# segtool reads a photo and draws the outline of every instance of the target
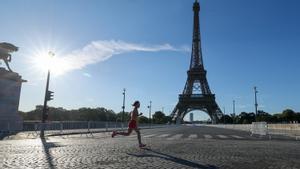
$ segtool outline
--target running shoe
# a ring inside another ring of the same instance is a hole
[[[116,131],[113,131],[111,135],[112,138],[115,137],[116,133]]]
[[[142,148],[146,147],[146,144],[140,144],[139,147]]]

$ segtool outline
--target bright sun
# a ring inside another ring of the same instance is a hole
[[[55,51],[53,50],[44,50],[36,52],[35,53],[33,56],[32,63],[37,71],[47,72],[49,69],[53,75],[58,76],[63,74],[68,70],[69,64],[67,64],[66,60],[62,58],[59,58],[60,53],[55,53]]]

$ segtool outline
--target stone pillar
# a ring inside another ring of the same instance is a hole
[[[23,126],[23,121],[21,117],[18,113],[19,102],[21,89],[22,82],[27,82],[24,80],[22,80],[21,76],[17,73],[8,71],[3,68],[0,68],[0,131],[15,131],[22,130]]]

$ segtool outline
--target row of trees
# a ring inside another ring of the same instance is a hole
[[[98,108],[82,108],[71,110],[67,110],[63,108],[61,108],[49,107],[48,116],[47,120],[50,121],[121,121],[122,119],[123,114],[122,112],[116,113],[112,110],[109,110],[102,107]],[[20,112],[20,113],[24,120],[34,120],[38,121],[41,120],[42,110],[43,110],[43,106],[36,106],[36,109],[28,112]],[[167,122],[171,120],[169,116],[166,116],[163,112],[159,111],[158,111],[153,114],[153,119],[151,119],[152,123],[161,124],[167,123]],[[141,123],[150,123],[149,118],[145,116],[141,116],[139,119],[140,124]],[[129,112],[125,112],[124,115],[124,121],[129,121],[130,117],[130,116]]]
[[[102,107],[96,108],[81,108],[72,110],[68,110],[61,108],[49,107],[48,120],[51,121],[122,121],[123,112],[116,113],[112,110],[109,110]],[[249,124],[256,121],[265,121],[271,123],[283,123],[300,122],[300,112],[297,113],[290,109],[286,109],[281,113],[276,114],[272,114],[259,110],[257,116],[252,112],[248,113],[246,112],[242,112],[238,115],[233,114],[224,116],[220,119],[220,123],[233,124]],[[36,109],[28,112],[20,112],[24,120],[41,120],[42,110],[43,106],[36,106]],[[171,117],[166,115],[160,111],[156,111],[153,115],[151,121],[153,123],[159,124],[163,124],[167,123],[171,121]],[[148,123],[150,122],[149,118],[145,116],[141,116],[139,119],[139,123]],[[130,117],[129,112],[124,112],[124,121],[129,121]]]
[[[287,123],[300,122],[300,112],[297,113],[290,109],[286,109],[281,113],[273,114],[273,115],[268,113],[261,110],[258,111],[257,115],[256,117],[255,113],[251,112],[250,113],[242,112],[238,115],[230,114],[232,115],[227,115],[223,116],[220,120],[221,123],[238,124],[249,124],[256,121],[258,122],[260,121],[264,121],[270,123]]]

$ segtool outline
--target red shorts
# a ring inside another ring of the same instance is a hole
[[[135,120],[130,120],[129,124],[128,125],[129,128],[132,129],[136,129],[137,128],[137,124]]]

